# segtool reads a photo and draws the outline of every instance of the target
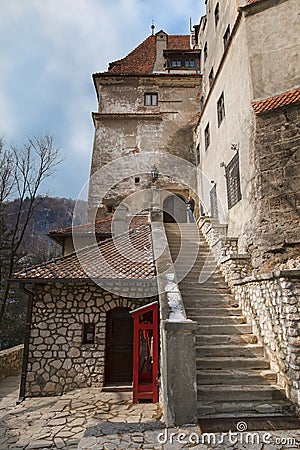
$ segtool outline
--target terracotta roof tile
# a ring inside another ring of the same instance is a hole
[[[110,64],[108,72],[104,72],[107,74],[128,75],[143,75],[152,74],[156,58],[156,36],[150,36],[124,58]],[[190,35],[168,35],[167,48],[169,50],[190,50]]]
[[[256,3],[261,2],[261,0],[248,0],[247,5],[250,5]]]
[[[98,279],[153,279],[155,275],[151,237],[151,231],[150,224],[148,224],[132,230],[119,236],[114,239],[109,239],[98,244],[84,248],[78,252],[80,262],[76,253],[52,260],[43,264],[26,269],[15,274],[15,280],[68,280],[72,279],[83,280],[87,280],[91,278]]]
[[[256,114],[258,114],[276,109],[277,108],[283,107],[291,104],[300,102],[300,87],[286,92],[276,96],[257,101],[252,103],[253,108]]]
[[[77,226],[54,230],[49,231],[48,236],[52,238],[61,237],[70,237],[74,233],[80,235],[84,235],[90,233],[95,232],[95,235],[100,237],[107,235],[111,235],[111,228],[112,218],[110,219],[95,222],[95,224],[89,223]],[[149,216],[146,214],[138,214],[134,215],[127,215],[126,221],[130,229],[136,228],[149,222]]]

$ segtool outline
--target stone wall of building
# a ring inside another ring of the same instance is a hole
[[[58,395],[70,389],[92,386],[102,386],[104,381],[105,360],[106,318],[107,312],[117,307],[123,307],[131,310],[150,302],[154,298],[130,298],[130,288],[128,288],[128,298],[107,292],[92,282],[88,283],[78,283],[74,284],[70,283],[41,284],[35,286],[35,296],[33,300],[32,321],[30,337],[25,396],[34,396]],[[83,344],[83,323],[95,323],[95,342],[91,344]]]
[[[15,375],[21,372],[23,356],[23,351],[24,347],[23,344],[1,351],[0,354],[0,380],[6,377],[11,375]]]
[[[272,264],[283,262],[299,254],[300,242],[300,165],[299,134],[299,120],[300,116],[299,105],[295,105],[279,109],[256,116],[255,160],[255,175],[252,185],[252,203],[254,210],[253,218],[248,224],[245,235],[247,240],[248,250],[252,256],[252,265],[254,269],[258,269],[262,272],[273,270]]]
[[[254,331],[259,337],[263,343],[272,368],[278,373],[278,381],[286,390],[286,394],[297,406],[300,413],[300,327],[300,304],[299,300],[300,292],[300,270],[295,270],[276,272],[268,274],[244,279],[235,283],[234,290],[235,297],[239,302],[245,315],[252,326]]]

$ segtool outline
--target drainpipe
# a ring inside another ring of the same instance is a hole
[[[31,326],[32,318],[33,300],[34,296],[32,291],[28,290],[24,285],[23,290],[28,296],[28,303],[26,320],[26,324],[24,340],[24,348],[22,368],[20,388],[19,399],[17,402],[18,404],[22,402],[25,398],[25,392],[27,373],[28,360],[29,350],[29,345]]]

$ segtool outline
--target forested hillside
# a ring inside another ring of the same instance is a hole
[[[61,252],[60,246],[46,236],[48,231],[71,226],[73,218],[73,211],[75,204],[74,200],[63,198],[54,198],[46,196],[47,197],[37,197],[35,201],[34,211],[25,233],[25,237],[19,251],[17,265],[17,270],[60,256]],[[6,348],[21,343],[23,339],[25,319],[26,315],[27,297],[18,285],[14,285],[11,290],[4,320],[0,332],[0,349]],[[7,266],[10,240],[16,224],[16,216],[19,209],[19,200],[14,200],[3,205],[2,209],[0,229],[0,291],[4,285],[6,266]],[[75,218],[76,224],[84,223],[85,218],[85,210],[86,206],[85,202],[81,202],[80,207],[80,216]],[[23,207],[24,216],[25,218],[26,206],[30,199],[25,199]],[[20,219],[22,222],[22,214]]]

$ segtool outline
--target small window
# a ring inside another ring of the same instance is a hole
[[[193,59],[189,59],[185,60],[185,67],[188,68],[194,68],[195,66],[195,60]]]
[[[219,3],[217,3],[215,9],[214,13],[215,21],[215,26],[217,26],[219,21],[220,15],[219,7]]]
[[[140,182],[140,177],[135,177],[135,184],[139,184]]]
[[[204,96],[201,96],[199,104],[200,113],[203,109],[204,103]]]
[[[156,93],[146,93],[144,96],[144,105],[147,106],[157,106],[158,104],[158,94]]]
[[[241,192],[240,184],[239,161],[239,153],[236,154],[225,168],[227,191],[228,209],[231,209],[234,205],[240,201],[242,197]]]
[[[210,191],[210,201],[211,217],[215,219],[218,219],[218,203],[217,196],[216,183],[213,188]]]
[[[85,344],[91,344],[95,342],[95,323],[84,323],[83,326],[83,334],[82,343]]]
[[[212,68],[209,75],[209,86],[211,86],[214,80],[214,69]]]
[[[230,26],[229,24],[223,37],[224,50],[226,48],[230,37]]]
[[[199,143],[196,148],[196,166],[198,166],[200,162],[200,148]]]
[[[210,143],[210,130],[209,123],[208,123],[204,131],[205,147],[206,150],[209,147]]]
[[[225,116],[225,110],[224,97],[224,93],[222,93],[217,103],[217,112],[218,122],[218,126],[219,128]]]
[[[180,59],[173,59],[172,62],[172,67],[176,68],[177,67],[181,67],[181,63],[182,64]]]
[[[208,46],[207,41],[204,46],[203,52],[204,54],[204,62],[205,62],[208,56]]]

